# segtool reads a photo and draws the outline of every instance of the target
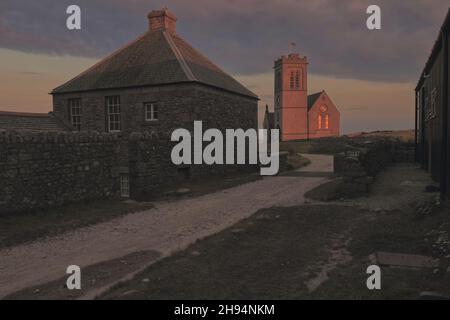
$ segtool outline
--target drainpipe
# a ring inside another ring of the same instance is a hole
[[[449,114],[448,110],[449,104],[448,97],[449,99],[448,89],[449,81],[449,49],[448,32],[447,28],[442,30],[444,57],[443,87],[443,93],[442,134],[442,143],[441,148],[442,152],[441,159],[441,194],[442,198],[446,198],[447,194],[448,185],[448,151],[448,130],[449,120],[448,118]]]
[[[418,92],[419,91],[415,90],[415,139],[415,160],[417,163],[419,159],[418,158]]]

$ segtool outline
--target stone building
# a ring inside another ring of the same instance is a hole
[[[337,108],[325,91],[320,92],[308,95],[307,80],[307,70],[308,62],[306,57],[302,57],[298,54],[290,54],[287,56],[283,56],[275,61],[275,104],[275,111],[273,116],[266,109],[266,119],[274,116],[274,127],[281,130],[280,134],[282,141],[309,139],[336,136],[340,135],[340,114]]]
[[[149,30],[140,37],[99,62],[73,79],[53,90],[53,112],[46,114],[0,113],[0,167],[4,168],[0,173],[0,213],[33,209],[86,200],[121,196],[144,199],[159,193],[167,186],[176,187],[177,183],[187,178],[207,177],[257,169],[249,165],[209,165],[177,166],[171,162],[171,151],[175,143],[170,140],[174,129],[182,128],[193,130],[194,121],[203,121],[203,131],[213,127],[220,130],[241,128],[245,130],[257,127],[258,97],[226,73],[182,39],[176,32],[176,18],[167,8],[149,13]]]
[[[258,97],[208,59],[179,36],[176,29],[177,18],[167,8],[153,11],[148,15],[149,30],[140,37],[99,62],[73,79],[53,90],[53,111],[54,115],[71,126],[73,130],[120,133],[124,135],[134,132],[150,132],[155,135],[164,143],[169,142],[172,132],[178,128],[193,130],[194,121],[203,120],[203,129],[216,128],[223,131],[229,128],[257,128],[257,111]],[[187,176],[200,176],[232,170],[227,166],[193,166],[188,168],[179,168]],[[170,162],[170,149],[163,155],[159,155],[161,163],[161,170],[173,173],[174,169]],[[126,165],[122,170],[125,175],[128,171]]]
[[[192,128],[194,120],[202,120],[205,127],[212,127],[221,129],[230,128],[257,128],[257,96],[251,92],[191,46],[176,33],[177,18],[167,9],[152,11],[148,16],[149,22],[149,30],[136,40],[125,46],[68,82],[52,90],[54,114],[71,125],[75,130],[93,130],[101,132],[119,132],[150,131],[155,132],[166,139],[175,128]]]

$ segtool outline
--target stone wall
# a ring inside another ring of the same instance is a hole
[[[175,143],[166,137],[162,137],[155,132],[125,133],[119,134],[88,132],[40,133],[32,132],[0,131],[0,213],[23,211],[61,205],[66,203],[115,197],[121,197],[120,178],[124,174],[129,178],[130,196],[135,199],[150,199],[167,186],[175,187],[180,181],[188,179],[198,179],[224,176],[230,173],[257,171],[259,166],[249,165],[176,166],[171,161],[171,151]]]
[[[396,142],[391,139],[375,139],[362,141],[358,140],[354,140],[351,144],[347,144],[347,150],[334,155],[334,168],[337,175],[342,177],[341,193],[347,197],[357,197],[366,194],[369,190],[370,185],[373,183],[376,175],[394,160],[394,153],[396,146]]]
[[[117,135],[92,133],[41,133],[0,131],[0,213],[61,205],[63,203],[118,196],[119,192],[119,181],[118,176],[122,167],[128,167],[121,156],[124,152]]]

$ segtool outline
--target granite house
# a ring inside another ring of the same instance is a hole
[[[2,172],[0,202],[4,211],[11,211],[62,204],[67,202],[115,196],[142,198],[152,194],[165,184],[176,184],[180,179],[218,175],[249,169],[244,166],[203,165],[199,166],[176,166],[171,162],[170,153],[173,144],[170,140],[171,134],[177,127],[192,130],[194,121],[202,121],[204,128],[216,128],[222,131],[235,128],[257,129],[257,113],[258,97],[225,72],[181,38],[176,31],[177,18],[167,9],[152,11],[148,16],[149,30],[137,39],[126,45],[69,81],[51,91],[53,98],[53,112],[47,115],[0,114],[0,156],[0,166],[5,168]]]

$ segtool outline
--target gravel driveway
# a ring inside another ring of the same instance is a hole
[[[67,266],[75,264],[82,268],[101,262],[119,258],[138,251],[150,250],[160,252],[162,256],[166,256],[187,246],[197,240],[218,232],[253,214],[260,209],[275,206],[292,206],[302,204],[306,192],[328,180],[323,177],[301,177],[280,176],[276,177],[266,177],[260,180],[200,197],[167,202],[157,202],[153,209],[129,215],[107,222],[73,231],[54,237],[0,251],[0,298],[27,287],[43,284],[65,276]],[[332,171],[332,156],[311,156],[312,165],[300,170],[304,171],[328,168]]]

